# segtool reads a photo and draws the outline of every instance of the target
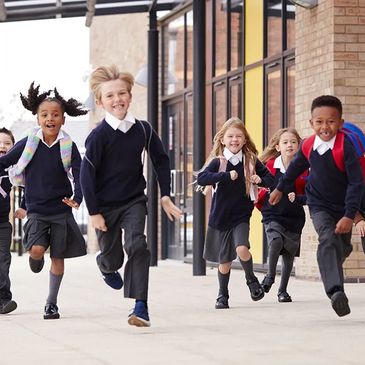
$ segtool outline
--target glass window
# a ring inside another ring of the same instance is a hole
[[[184,48],[185,35],[184,28],[184,16],[181,16],[168,24],[164,29],[164,94],[171,94],[183,89],[184,87]]]
[[[286,84],[287,90],[286,89],[287,99],[287,103],[286,101],[287,109],[287,125],[291,127],[295,127],[295,69],[294,64],[286,69],[287,71],[287,86]]]
[[[186,60],[187,67],[186,74],[186,80],[187,84],[186,87],[188,87],[192,86],[193,78],[193,13],[194,12],[190,11],[186,14],[186,34],[187,40],[186,53],[187,51]]]
[[[286,49],[291,49],[295,47],[295,5],[294,5],[288,0],[286,2],[286,24],[287,40],[287,44]]]
[[[212,24],[213,15],[212,17],[213,11],[213,7],[212,0],[207,0],[206,3],[206,79],[208,80],[212,78],[212,74],[213,72],[212,68],[213,52],[213,36],[212,38],[213,32],[213,22]]]
[[[220,129],[227,119],[227,115],[226,111],[227,107],[226,100],[226,90],[225,83],[223,82],[219,82],[214,85],[214,98],[213,102],[215,126],[214,124],[213,129],[214,130],[213,135]]]
[[[282,52],[282,7],[281,0],[267,0],[266,4],[267,24],[267,32],[266,36],[267,42],[267,57],[275,55]]]
[[[230,80],[230,110],[229,117],[237,117],[241,119],[242,119],[242,80],[238,75]]]
[[[231,8],[230,7],[231,31],[230,43],[231,51],[231,68],[232,70],[236,69],[242,65],[243,39],[243,1],[239,0],[231,0],[230,4]]]
[[[215,23],[215,76],[224,75],[227,71],[227,19],[226,4],[226,0],[216,0]]]
[[[280,109],[281,103],[280,105],[281,100],[280,79],[280,70],[276,70],[271,72],[267,75],[267,141],[269,141],[273,135],[277,130],[281,128],[281,117],[280,113],[281,107]]]

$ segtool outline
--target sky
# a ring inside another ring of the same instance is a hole
[[[44,91],[56,87],[59,92],[66,100],[73,97],[83,103],[89,95],[87,77],[90,71],[89,60],[89,29],[84,25],[85,18],[75,18],[0,23],[0,126],[9,128],[15,120],[24,119],[29,120],[36,119],[30,112],[25,110],[20,101],[19,94],[21,92],[26,94],[32,81],[41,85],[40,90]]]

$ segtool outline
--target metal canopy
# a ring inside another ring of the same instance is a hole
[[[84,16],[89,18],[89,26],[93,16],[134,13],[141,12],[149,12],[152,8],[156,11],[170,10],[184,1],[178,0],[169,1],[167,0],[130,0],[126,1],[100,0],[4,0],[0,0],[0,22],[49,19],[55,18],[82,17]]]

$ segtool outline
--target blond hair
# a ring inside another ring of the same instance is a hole
[[[281,137],[285,132],[291,133],[295,136],[298,142],[299,145],[301,141],[302,140],[299,134],[295,128],[289,127],[288,128],[284,128],[277,130],[270,140],[267,146],[262,153],[259,158],[263,164],[264,163],[265,163],[271,159],[276,158],[280,155],[280,151],[277,151],[276,146],[279,145]]]
[[[246,128],[244,124],[240,119],[236,117],[232,117],[225,122],[221,128],[214,137],[212,150],[209,155],[206,161],[200,171],[203,171],[209,164],[212,160],[219,157],[223,155],[224,147],[225,147],[222,143],[223,138],[229,128],[236,128],[242,131],[245,139],[245,143],[242,148],[242,152],[245,158],[245,163],[244,167],[246,192],[248,196],[249,194],[251,184],[250,180],[252,173],[256,173],[251,171],[250,165],[255,167],[258,152],[254,143],[248,133]]]
[[[132,87],[134,86],[134,79],[133,75],[127,72],[120,72],[116,65],[109,66],[102,66],[95,69],[91,74],[89,84],[90,84],[90,88],[96,99],[99,100],[101,99],[101,84],[108,81],[117,80],[122,80],[126,84],[129,94],[131,94]]]

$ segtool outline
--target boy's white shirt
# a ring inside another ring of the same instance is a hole
[[[56,144],[58,143],[58,141],[64,138],[64,135],[61,129],[60,129],[55,141],[50,145],[47,144],[44,139],[42,130],[40,127],[39,129],[36,134],[36,135],[46,146],[50,148]]]
[[[313,150],[317,150],[317,152],[321,155],[322,155],[329,149],[333,149],[335,141],[337,134],[329,141],[324,141],[319,137],[316,135],[313,146]]]
[[[124,133],[128,132],[128,131],[136,122],[134,116],[128,111],[124,119],[122,120],[119,119],[107,112],[106,111],[105,118],[106,122],[115,130],[119,129],[120,130]]]

